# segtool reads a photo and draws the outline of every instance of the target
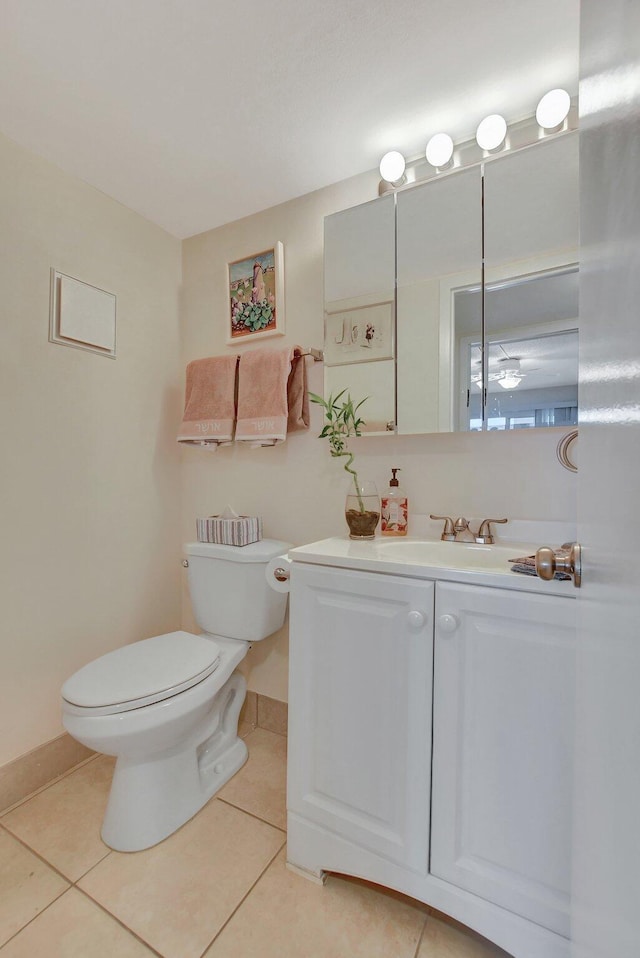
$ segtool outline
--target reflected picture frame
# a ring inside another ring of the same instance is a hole
[[[325,365],[341,365],[372,362],[394,358],[394,305],[392,301],[351,305],[339,304],[338,308],[325,310],[325,325],[324,358]]]

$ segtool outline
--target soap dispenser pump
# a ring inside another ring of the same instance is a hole
[[[382,514],[381,525],[381,534],[387,536],[406,536],[408,525],[408,501],[405,493],[401,490],[397,476],[400,468],[392,468],[392,478],[389,483],[389,489],[386,495],[381,498],[381,510]]]

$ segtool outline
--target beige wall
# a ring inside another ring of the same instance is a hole
[[[0,375],[0,435],[2,439],[2,467],[0,473],[0,525],[2,565],[0,580],[0,765],[61,733],[59,690],[64,679],[88,660],[129,641],[180,627],[180,583],[179,456],[175,442],[182,392],[179,346],[178,300],[181,269],[179,241],[102,194],[0,137],[1,324]],[[114,360],[48,342],[49,271],[52,267],[117,294],[118,359]]]
[[[561,431],[553,429],[532,432],[364,438],[355,443],[360,474],[376,479],[381,489],[388,482],[390,466],[399,466],[413,512],[542,519],[575,519],[575,477],[558,465],[555,449]],[[378,177],[369,173],[184,241],[183,248],[183,361],[229,351],[225,344],[226,290],[226,263],[281,240],[284,244],[286,299],[286,339],[270,338],[263,345],[275,346],[284,342],[321,346],[323,333],[322,282],[323,216],[375,197]],[[192,447],[182,451],[184,491],[182,533],[185,540],[194,538],[196,516],[219,512],[228,502],[238,511],[264,516],[265,535],[299,544],[345,532],[342,510],[347,482],[340,464],[330,458],[327,444],[316,439],[321,427],[320,409],[312,406],[312,428],[307,434],[295,434],[281,446],[266,449],[224,448],[214,453]],[[287,630],[255,646],[244,664],[251,690],[279,699],[287,700]],[[309,364],[311,390],[322,390],[322,365]],[[184,587],[184,628],[195,628]]]
[[[374,197],[378,178],[370,173],[188,240],[182,244],[184,283],[180,326],[178,308],[181,271],[179,241],[107,197],[0,137],[1,317],[0,410],[3,462],[0,474],[0,524],[3,560],[0,581],[0,766],[60,734],[59,688],[66,677],[86,662],[121,644],[180,627],[180,579],[184,627],[195,629],[180,563],[180,542],[194,538],[194,517],[218,511],[226,504],[265,517],[265,535],[298,544],[344,532],[342,510],[347,478],[318,437],[321,412],[312,406],[312,429],[272,449],[227,448],[214,453],[176,446],[186,361],[225,351],[226,263],[281,240],[285,250],[287,337],[268,339],[265,344],[322,345],[322,240],[324,215]],[[532,433],[369,438],[355,442],[360,472],[385,485],[391,465],[401,467],[412,510],[532,518],[574,518],[574,478],[556,463],[557,430]],[[118,358],[114,360],[48,343],[49,271],[52,267],[115,293],[118,298]],[[287,700],[287,629],[253,648],[244,666],[252,690],[277,699]],[[322,391],[322,365],[309,363],[310,389]],[[181,519],[179,501],[181,477],[184,491]]]

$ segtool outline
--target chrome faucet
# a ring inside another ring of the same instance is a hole
[[[508,519],[486,519],[481,522],[477,532],[475,533],[470,529],[468,520],[464,517],[460,517],[454,520],[450,517],[430,514],[431,519],[444,521],[444,527],[441,536],[441,540],[446,541],[468,541],[458,537],[468,532],[476,544],[492,544],[494,540],[491,528],[491,523],[506,523]]]
[[[504,518],[502,519],[486,519],[481,522],[478,531],[475,535],[475,542],[479,544],[492,544],[494,540],[491,528],[491,523],[506,523],[509,519]]]
[[[457,517],[454,522],[454,529],[456,533],[456,541],[463,541],[462,539],[458,539],[458,536],[462,537],[467,532],[473,539],[473,534],[469,526],[468,520],[463,517]]]
[[[434,520],[444,520],[444,526],[443,531],[440,537],[442,541],[456,541],[456,533],[453,521],[450,517],[438,516],[430,514],[430,518]]]

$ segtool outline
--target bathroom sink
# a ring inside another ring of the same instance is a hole
[[[493,572],[498,571],[503,572],[509,570],[514,557],[522,555],[517,546],[495,544],[489,545],[461,542],[451,542],[408,539],[379,540],[377,544],[380,558],[409,563],[451,569]]]
[[[311,563],[361,571],[474,584],[531,592],[556,592],[566,595],[567,581],[546,581],[533,574],[525,574],[512,571],[514,559],[534,555],[538,546],[531,539],[505,540],[489,545],[472,542],[450,542],[416,536],[403,538],[389,538],[378,536],[372,540],[352,540],[344,536],[327,539],[290,549],[289,557],[293,562]]]

